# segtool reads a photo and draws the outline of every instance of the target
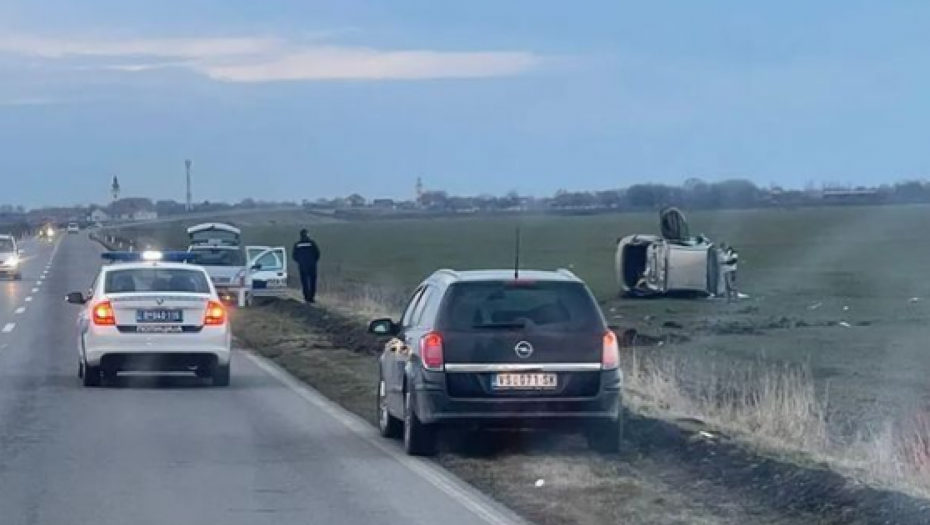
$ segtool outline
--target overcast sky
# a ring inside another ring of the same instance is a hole
[[[927,141],[930,118],[930,1],[617,1],[471,0],[465,1],[259,0],[0,0],[0,202],[40,205],[106,201],[111,175],[119,174],[125,195],[183,199],[183,159],[193,158],[196,200],[237,200],[245,197],[300,200],[358,192],[371,196],[409,197],[419,175],[429,187],[460,193],[551,193],[558,189],[603,189],[645,181],[678,182],[693,176],[716,179],[736,176],[803,187],[809,181],[869,183],[930,175]]]

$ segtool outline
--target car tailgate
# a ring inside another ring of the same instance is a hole
[[[489,332],[449,332],[443,334],[443,349],[447,373],[447,390],[452,397],[511,397],[518,396],[587,397],[597,395],[600,385],[600,365],[603,347],[603,334],[548,332],[544,330],[508,330]],[[510,381],[544,381],[525,388],[500,387],[502,373]]]

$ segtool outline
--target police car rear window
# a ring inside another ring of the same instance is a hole
[[[442,330],[461,331],[476,331],[538,328],[574,332],[603,330],[603,319],[597,306],[586,287],[579,283],[565,282],[488,281],[484,282],[463,282],[452,285],[443,303],[440,325]]]
[[[210,293],[209,284],[203,272],[179,269],[156,269],[129,269],[108,271],[106,275],[104,291],[110,293],[156,292],[191,293]]]

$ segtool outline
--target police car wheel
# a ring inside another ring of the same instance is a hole
[[[85,364],[83,368],[83,386],[88,387],[95,387],[100,386],[101,380],[101,371],[99,367],[89,366]]]
[[[213,386],[218,387],[224,387],[229,386],[231,377],[230,365],[225,366],[218,366],[213,369],[212,380]]]

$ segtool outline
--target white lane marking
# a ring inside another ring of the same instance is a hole
[[[33,293],[37,293],[39,290],[39,288],[35,287],[33,288],[32,288],[31,292]]]
[[[4,333],[8,333],[12,332],[15,328],[15,323],[8,323],[3,327],[2,332]]]
[[[28,296],[24,299],[25,301],[26,302],[31,302],[33,300],[32,296]]]
[[[18,315],[24,313],[26,309],[25,307],[18,307],[14,312],[14,314]]]
[[[491,500],[441,468],[425,460],[410,457],[376,434],[372,426],[354,414],[350,413],[309,386],[301,382],[269,360],[246,350],[243,354],[260,368],[280,382],[306,401],[320,409],[338,421],[358,436],[394,459],[434,486],[491,525],[526,525],[527,522],[505,507]]]

